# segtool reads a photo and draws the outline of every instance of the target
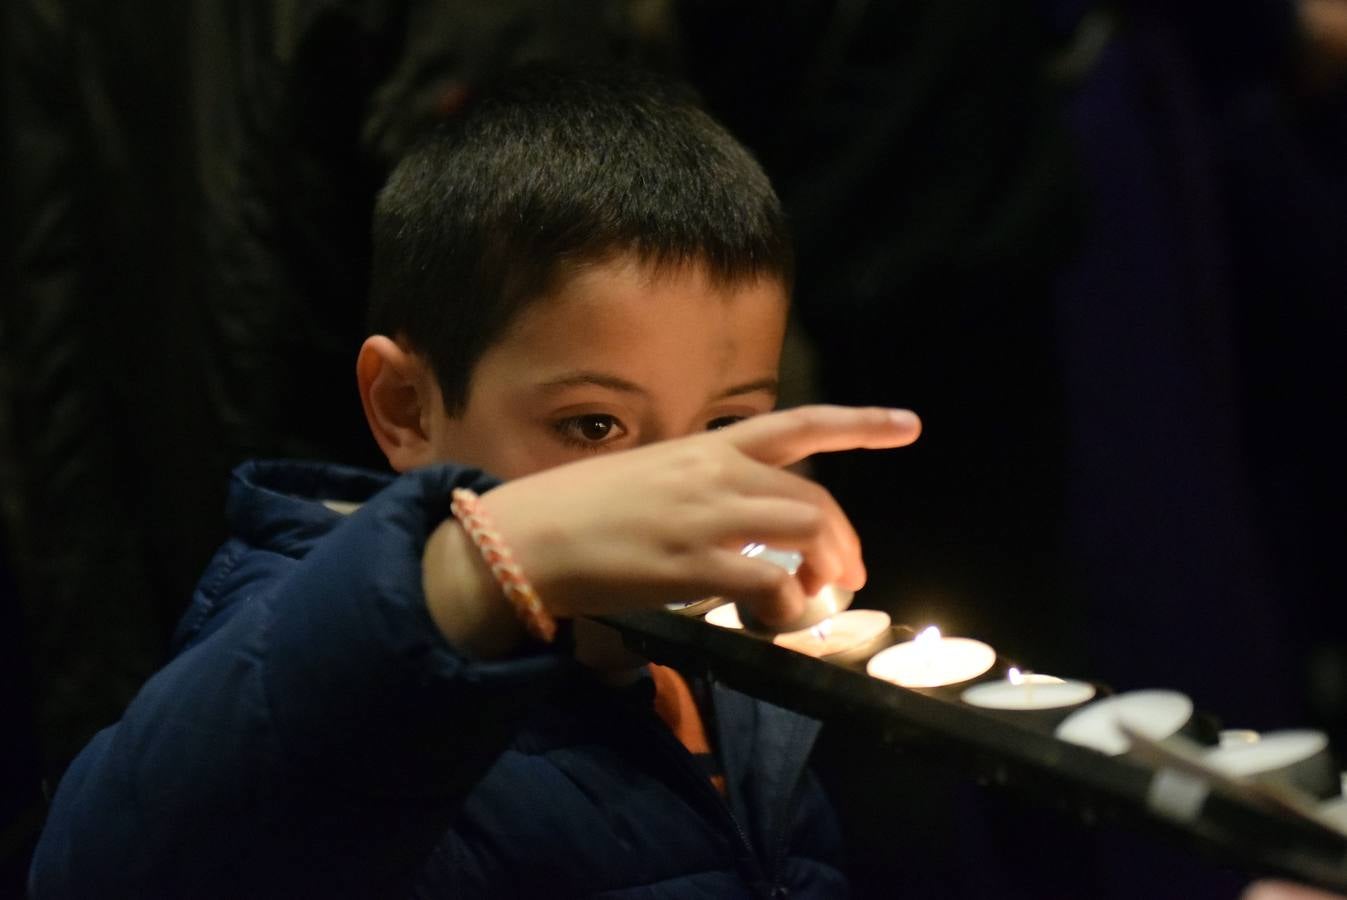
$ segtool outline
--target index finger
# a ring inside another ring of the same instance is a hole
[[[873,407],[850,407],[827,405],[812,405],[756,416],[715,433],[731,441],[737,449],[755,460],[778,467],[789,465],[816,453],[860,449],[884,449],[904,446],[916,440],[921,430],[921,420],[910,410]]]

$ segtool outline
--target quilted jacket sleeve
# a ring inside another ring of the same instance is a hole
[[[427,533],[446,516],[449,488],[474,476],[449,466],[404,475],[324,537],[300,560],[232,546],[214,587],[229,612],[147,683],[118,723],[100,733],[74,762],[60,785],[30,873],[33,897],[405,896],[429,850],[442,835],[461,798],[504,746],[521,712],[543,694],[566,659],[550,651],[494,663],[473,662],[454,652],[432,626],[421,594],[420,557]]]

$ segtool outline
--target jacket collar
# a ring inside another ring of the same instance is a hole
[[[314,543],[342,519],[342,514],[326,505],[324,501],[360,504],[392,482],[394,475],[329,463],[268,460],[244,462],[232,472],[226,511],[231,533],[254,546],[262,547],[297,558],[306,555]]]

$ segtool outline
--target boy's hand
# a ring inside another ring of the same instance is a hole
[[[560,618],[596,614],[720,595],[749,603],[759,619],[771,625],[799,616],[805,596],[832,582],[856,590],[866,581],[858,538],[842,511],[824,488],[780,468],[816,453],[861,448],[893,448],[911,443],[921,431],[918,417],[905,410],[811,406],[764,415],[718,430],[565,465],[506,483],[484,495],[483,504],[549,610]],[[806,560],[796,578],[769,562],[741,557],[740,548],[751,540],[800,551]]]

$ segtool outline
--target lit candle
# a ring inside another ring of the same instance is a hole
[[[1327,736],[1322,732],[1311,730],[1287,730],[1258,735],[1256,740],[1229,741],[1222,735],[1221,745],[1204,752],[1204,763],[1229,777],[1248,779],[1259,783],[1290,786],[1322,799],[1330,798],[1340,793],[1340,780],[1329,753]]]
[[[1078,705],[1092,699],[1097,691],[1092,684],[1034,673],[1023,673],[1013,667],[1008,671],[1006,680],[990,681],[969,687],[960,695],[963,702],[976,707],[1000,711],[1028,711],[1061,710]]]
[[[727,603],[710,610],[705,616],[705,621],[719,627],[731,629],[743,629],[736,605],[732,603]]]
[[[810,656],[838,661],[867,655],[888,639],[891,622],[889,615],[879,610],[852,609],[834,615],[813,627],[776,635],[773,643]]]
[[[1065,741],[1092,748],[1109,755],[1118,755],[1127,751],[1131,742],[1118,727],[1121,723],[1149,739],[1160,741],[1175,735],[1186,727],[1192,718],[1193,706],[1189,698],[1177,692],[1165,690],[1142,690],[1115,695],[1092,703],[1072,713],[1056,729],[1056,736]]]
[[[720,597],[709,597],[690,601],[666,604],[665,608],[680,615],[689,616],[697,616],[707,612],[711,609],[728,603],[725,599]]]
[[[937,627],[931,625],[912,640],[897,644],[881,651],[869,660],[866,670],[870,675],[908,688],[931,688],[961,683],[981,675],[991,668],[996,658],[995,651],[987,644],[972,639],[943,637]]]

